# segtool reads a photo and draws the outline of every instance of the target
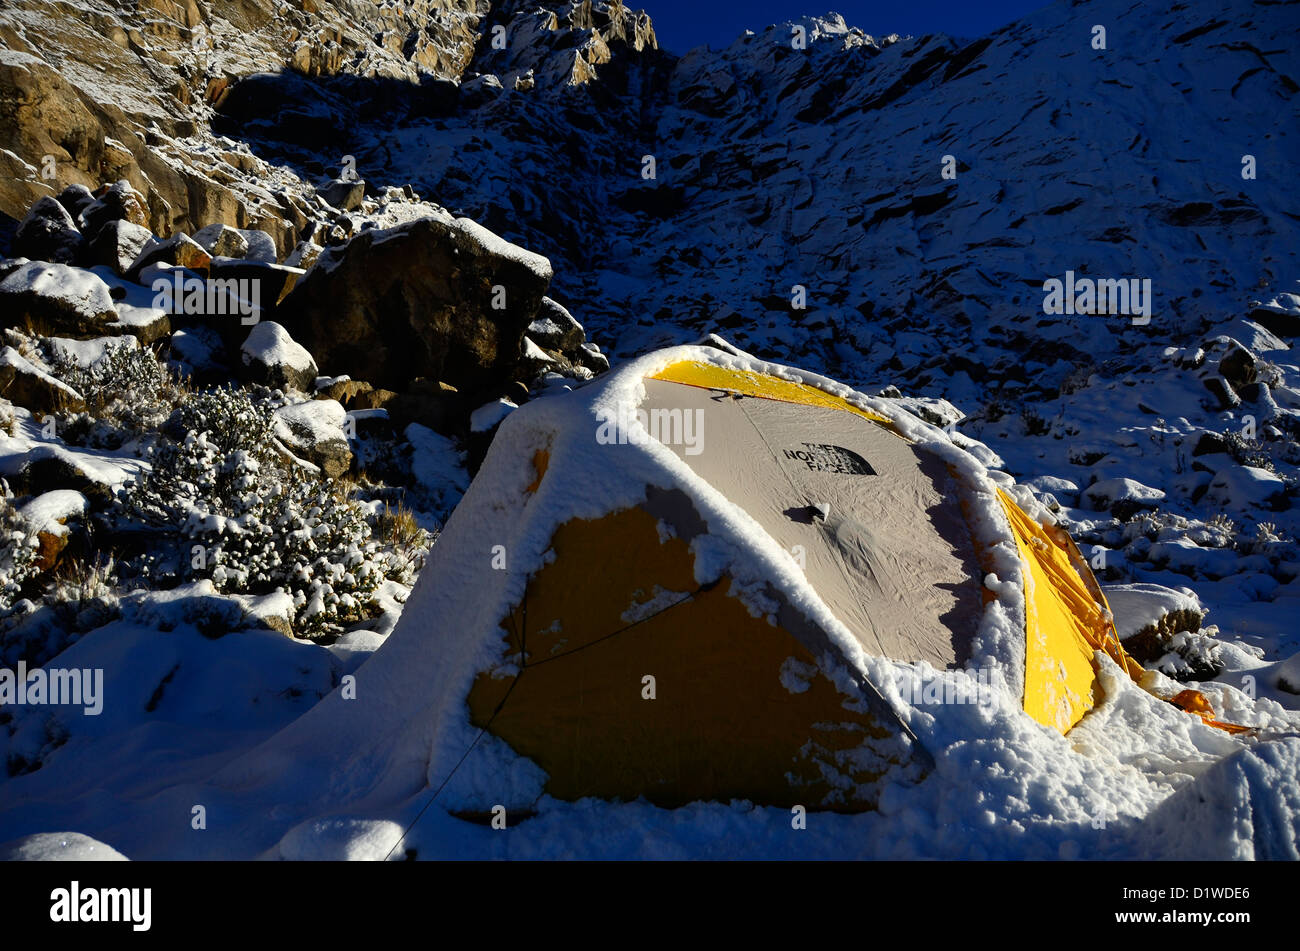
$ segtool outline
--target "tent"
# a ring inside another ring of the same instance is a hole
[[[424,637],[423,650],[447,652],[446,675],[430,688],[445,693],[447,719],[467,716],[476,744],[488,736],[541,769],[545,793],[560,799],[645,799],[662,807],[715,799],[855,812],[873,807],[886,783],[920,780],[932,764],[908,723],[925,694],[898,674],[963,670],[1021,704],[1026,715],[1064,734],[1100,699],[1096,651],[1103,651],[1135,679],[1142,671],[1118,643],[1104,596],[1070,537],[1025,510],[1046,514],[1030,494],[956,445],[949,435],[883,399],[870,399],[820,377],[765,363],[731,349],[692,347],[653,353],[577,391],[529,402],[506,418],[470,490],[434,550],[439,564],[459,566],[450,578],[431,565],[393,638]],[[502,798],[488,779],[456,799],[467,812],[487,809]],[[455,749],[460,741],[445,742],[443,787],[470,753]],[[447,622],[474,591],[482,600],[465,624]]]

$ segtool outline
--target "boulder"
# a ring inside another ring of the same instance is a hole
[[[282,407],[275,412],[274,435],[294,455],[318,466],[327,478],[336,478],[346,473],[351,466],[353,458],[345,429],[347,414],[342,405],[333,400],[310,400]]]
[[[43,414],[64,410],[79,411],[85,408],[82,396],[73,389],[35,366],[12,347],[6,346],[0,352],[0,395],[17,405],[23,406],[34,413]]]
[[[535,319],[528,326],[528,336],[542,347],[551,350],[567,353],[577,350],[585,340],[584,329],[566,308],[549,298],[544,296]]]
[[[357,408],[385,408],[396,426],[402,427],[415,422],[446,436],[461,435],[465,430],[471,406],[456,388],[446,383],[424,379],[416,379],[399,394],[380,389],[359,396],[353,401]]]
[[[1082,500],[1095,511],[1110,511],[1112,515],[1122,520],[1130,518],[1140,510],[1156,508],[1165,498],[1165,492],[1128,478],[1111,478],[1094,482],[1082,492]]]
[[[596,344],[591,342],[584,342],[578,349],[575,354],[578,363],[595,373],[600,373],[611,369],[608,357],[604,355]]]
[[[249,251],[249,242],[239,230],[217,222],[206,226],[193,234],[193,240],[212,256],[242,259]]]
[[[166,239],[149,246],[133,261],[127,271],[128,280],[139,282],[143,271],[151,264],[166,264],[185,268],[197,272],[206,272],[211,265],[212,257],[203,247],[183,232],[177,232]]]
[[[499,389],[520,363],[522,335],[537,314],[552,275],[549,260],[512,245],[474,222],[445,215],[417,219],[391,228],[367,230],[342,247],[327,249],[282,303],[275,318],[315,356],[323,371],[367,380],[377,387],[402,391],[417,377],[442,380],[461,390]]]
[[[125,180],[103,186],[93,193],[94,200],[80,212],[80,223],[84,234],[94,234],[111,220],[126,220],[136,225],[147,227],[149,223],[149,210],[145,197]]]
[[[70,538],[69,520],[84,517],[89,507],[86,497],[75,490],[62,489],[46,492],[24,504],[18,512],[38,538],[37,567],[42,572],[52,569],[67,546]]]
[[[209,273],[212,280],[227,280],[232,279],[249,282],[249,286],[256,282],[256,297],[259,307],[264,311],[272,309],[291,292],[305,272],[299,268],[253,260],[232,260],[219,258],[213,260]]]
[[[1226,466],[1215,473],[1205,497],[1211,503],[1226,509],[1247,513],[1252,513],[1262,510],[1285,510],[1288,506],[1287,483],[1274,473],[1257,467],[1242,465]]]
[[[1215,402],[1215,408],[1220,410],[1233,408],[1241,403],[1240,398],[1225,379],[1218,374],[1203,376],[1202,383],[1214,398]]]
[[[245,242],[247,248],[242,257],[245,261],[269,264],[276,264],[278,260],[277,246],[275,238],[269,233],[263,230],[253,229],[237,229],[237,233]]]
[[[346,375],[339,377],[319,377],[314,384],[317,398],[332,399],[341,403],[346,407],[351,408],[356,405],[356,401],[374,392],[374,388],[367,382],[352,379]]]
[[[75,264],[80,256],[84,241],[83,235],[77,227],[72,216],[62,204],[53,197],[45,196],[35,202],[15,232],[12,245],[12,256],[64,264]]]
[[[364,197],[364,180],[342,180],[332,180],[328,185],[318,190],[320,197],[333,207],[343,211],[354,211],[360,208]]]
[[[1240,396],[1245,387],[1257,381],[1257,362],[1254,354],[1239,343],[1232,341],[1232,345],[1219,361],[1219,373]]]
[[[1232,337],[1222,334],[1205,341],[1201,348],[1207,358],[1199,369],[1198,375],[1208,390],[1218,398],[1221,408],[1237,405],[1243,389],[1257,380],[1257,361],[1254,353]]]
[[[0,321],[6,326],[25,327],[42,336],[95,337],[105,335],[107,326],[119,320],[108,286],[95,274],[61,264],[27,260],[14,268],[0,282]]]
[[[79,184],[72,184],[63,189],[59,194],[56,199],[66,210],[74,221],[79,221],[83,211],[95,201],[94,195],[87,186]]]
[[[1231,448],[1230,444],[1224,436],[1217,433],[1206,431],[1199,436],[1192,452],[1193,457],[1224,453],[1228,453]]]
[[[262,321],[253,327],[241,349],[241,357],[248,379],[277,389],[295,389],[305,392],[310,390],[319,370],[310,353],[295,341],[281,325],[272,321]]]
[[[116,219],[105,224],[86,245],[86,257],[91,265],[106,265],[119,274],[126,273],[132,265],[156,240],[149,229],[124,219]]]
[[[323,250],[321,246],[310,240],[303,240],[298,242],[284,262],[286,266],[307,270],[313,266]]]

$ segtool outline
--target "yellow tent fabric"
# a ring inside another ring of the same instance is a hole
[[[869,412],[825,391],[800,382],[785,380],[769,375],[696,361],[679,361],[668,366],[650,378],[710,389],[719,389],[754,397],[837,409],[850,412],[889,428],[891,421],[880,415]]]
[[[1042,526],[1027,515],[1001,490],[998,498],[1010,523],[1024,566],[1026,593],[1026,659],[1024,709],[1039,722],[1066,733],[1095,703],[1096,670],[1092,656],[1096,650],[1107,651],[1136,681],[1142,669],[1121,647],[1099,588],[1094,594],[1064,547],[1053,540]]]

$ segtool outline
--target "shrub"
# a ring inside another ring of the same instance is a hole
[[[388,541],[376,536],[364,508],[350,498],[342,486],[288,461],[272,438],[272,411],[241,390],[216,390],[187,397],[164,427],[165,438],[152,452],[150,473],[122,491],[121,511],[176,534],[181,576],[188,580],[208,577],[219,591],[260,594],[282,589],[294,596],[296,634],[310,636],[332,633],[374,614],[373,594],[386,577],[409,583],[413,575],[411,548],[420,542],[399,517]]]
[[[0,616],[10,614],[25,584],[40,573],[37,563],[37,553],[38,539],[35,533],[31,533],[12,503],[13,497],[6,482],[0,480],[0,565]]]
[[[186,387],[159,359],[151,349],[116,346],[107,349],[102,357],[86,368],[58,352],[47,359],[52,374],[79,392],[86,402],[86,412],[66,416],[59,430],[69,443],[116,449],[125,442],[156,430],[183,397]]]

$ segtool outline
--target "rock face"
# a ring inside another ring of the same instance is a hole
[[[281,304],[276,319],[314,355],[324,373],[345,373],[378,386],[402,392],[418,376],[443,381],[463,391],[490,388],[509,378],[521,357],[521,338],[539,309],[552,276],[549,261],[506,242],[471,221],[448,216],[424,218],[388,229],[367,231],[340,249],[329,249]]]
[[[217,221],[245,229],[279,218],[276,199],[257,180],[244,178],[248,156],[189,138],[204,131],[208,106],[221,100],[239,79],[267,70],[322,78],[344,74],[384,80],[396,86],[419,84],[422,76],[458,79],[472,58],[487,0],[411,0],[400,5],[302,0],[277,5],[265,0],[140,0],[106,0],[91,8],[47,4],[44,0],[8,0],[0,10],[0,212],[17,221],[36,198],[52,196],[71,183],[95,188],[105,177],[125,179],[144,196],[147,220],[136,221],[163,235]],[[278,235],[281,253],[293,246],[289,235]]]

